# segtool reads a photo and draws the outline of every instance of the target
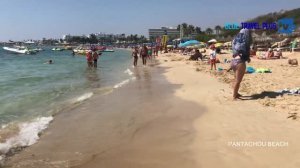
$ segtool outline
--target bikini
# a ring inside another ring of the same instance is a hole
[[[240,57],[236,57],[232,59],[231,63],[231,67],[235,72],[237,70],[237,66],[241,63],[245,63],[245,61],[241,60]]]

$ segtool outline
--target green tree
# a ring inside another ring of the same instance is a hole
[[[220,32],[222,28],[222,27],[218,25],[216,26],[215,27],[216,35],[219,36],[220,34]]]
[[[193,33],[194,33],[195,29],[196,28],[192,25],[188,25],[187,30],[187,35],[189,35]]]
[[[182,26],[184,36],[188,34],[188,24],[187,23],[183,23]]]
[[[88,42],[89,40],[89,43],[94,44],[98,43],[98,40],[95,34],[90,34],[89,38]]]
[[[196,40],[203,42],[206,42],[213,38],[215,38],[215,36],[213,35],[204,34],[200,34],[196,36]]]
[[[195,31],[197,34],[201,34],[201,28],[199,27],[195,27]]]
[[[207,28],[205,32],[206,34],[211,35],[213,32],[214,31],[210,28]]]

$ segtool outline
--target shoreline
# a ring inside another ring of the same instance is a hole
[[[50,101],[47,105],[43,106],[38,104],[30,106],[30,102],[27,103],[29,108],[28,113],[24,113],[24,117],[26,114],[27,116],[7,123],[2,125],[2,129],[0,131],[0,162],[3,162],[8,154],[10,156],[17,151],[25,147],[30,146],[36,142],[39,138],[39,136],[57,114],[65,111],[69,111],[76,107],[84,101],[88,99],[94,95],[101,94],[107,94],[111,92],[115,89],[124,85],[125,79],[129,81],[132,80],[131,72],[127,70],[128,65],[128,61],[123,64],[125,66],[120,66],[119,70],[116,70],[118,73],[115,78],[104,81],[103,78],[106,76],[101,75],[100,71],[90,71],[85,68],[85,64],[83,64],[84,67],[82,72],[79,72],[79,77],[83,82],[79,80],[73,80],[77,86],[73,87],[73,83],[67,84],[66,91],[60,90],[60,81],[55,81],[50,88],[49,94],[53,95],[55,94],[57,98]],[[121,53],[125,60],[130,53],[126,51],[116,50],[117,54]],[[102,76],[101,86],[100,84],[98,76]],[[47,123],[39,120],[44,120],[44,118],[48,118]],[[36,111],[35,115],[31,115],[30,111]],[[43,89],[37,93],[42,93],[45,91]],[[53,92],[51,92],[51,88],[55,88]],[[47,99],[47,96],[45,96],[41,98]],[[107,63],[110,60],[104,59]],[[78,59],[75,56],[74,59]],[[78,60],[72,60],[75,62]],[[2,110],[5,112],[5,109]],[[49,53],[45,53],[46,55]],[[20,111],[19,109],[16,111]],[[79,81],[78,83],[75,82]]]
[[[286,119],[286,113],[276,112],[275,107],[264,107],[257,101],[231,101],[230,96],[231,89],[224,83],[220,82],[210,74],[203,72],[196,71],[196,67],[190,62],[179,61],[168,54],[163,54],[158,57],[160,65],[154,67],[150,66],[143,68],[139,67],[133,70],[136,80],[106,96],[96,96],[84,103],[74,110],[60,114],[45,132],[38,143],[13,156],[8,162],[8,167],[18,166],[29,167],[63,166],[68,165],[72,167],[96,167],[100,166],[109,167],[176,167],[180,168],[205,167],[254,167],[298,167],[297,159],[300,155],[300,145],[297,145],[297,139],[300,138],[299,122],[295,122]],[[281,148],[258,148],[235,147],[228,145],[229,142],[238,142],[240,141],[281,141],[288,142],[289,146]]]
[[[91,167],[98,166],[130,165],[135,164],[137,168],[143,165],[147,165],[146,161],[150,167],[157,165],[163,165],[166,160],[173,160],[173,162],[168,163],[174,167],[182,162],[194,168],[189,149],[184,146],[192,142],[193,125],[189,122],[197,117],[200,109],[202,111],[200,106],[184,101],[172,96],[172,90],[181,86],[169,84],[162,75],[165,68],[159,67],[140,67],[133,70],[137,80],[125,86],[106,96],[96,96],[85,102],[80,106],[72,111],[60,113],[42,136],[39,142],[17,154],[8,160],[7,167],[19,166],[28,167],[34,167],[54,165],[59,166],[71,165],[77,167]],[[195,107],[184,116],[180,115],[184,106],[191,107]],[[111,158],[120,159],[120,162],[114,162]],[[132,98],[128,98],[128,93],[132,94]],[[102,157],[107,157],[107,161],[103,161]],[[49,160],[42,162],[43,158],[48,158]],[[98,110],[97,106],[101,106],[101,110]],[[92,158],[94,158],[93,162],[88,161]],[[46,150],[51,148],[51,153]],[[171,143],[172,139],[176,141]],[[69,129],[72,133],[68,132]]]

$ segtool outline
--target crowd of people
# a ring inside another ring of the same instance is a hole
[[[150,61],[153,57],[158,56],[158,54],[160,47],[158,46],[152,47],[148,47],[145,45],[144,45],[140,47],[136,46],[136,48],[135,46],[132,52],[132,56],[134,61],[133,62],[133,66],[135,67],[137,66],[138,58],[140,57],[142,60],[143,65],[146,66],[148,58]]]
[[[246,62],[251,62],[250,56],[254,54],[255,55],[258,53],[251,48],[252,39],[251,36],[251,31],[247,29],[242,29],[234,38],[232,42],[232,46],[233,56],[232,60],[228,61],[229,62],[225,61],[226,63],[230,62],[230,66],[227,70],[227,72],[233,70],[235,79],[233,83],[233,99],[237,99],[241,97],[239,93],[239,89],[245,73],[246,71]],[[142,60],[142,65],[146,66],[148,60],[152,60],[156,56],[158,56],[159,51],[163,52],[164,48],[158,45],[153,47],[154,46],[141,45],[143,46],[135,46],[132,51],[133,65],[135,68],[138,64],[138,59],[141,58]],[[201,53],[199,49],[195,49],[195,53],[190,56],[189,60],[194,61],[203,60],[201,61],[207,60],[210,65],[210,70],[217,70],[216,63],[220,62],[216,55],[221,52],[217,50],[220,48],[215,47],[214,43],[210,43],[206,49],[209,49],[209,56],[201,54],[206,52],[205,48]],[[86,55],[88,67],[92,67],[97,68],[97,61],[99,56],[96,50],[90,50]],[[273,49],[269,48],[267,52],[263,53],[265,54],[264,59],[278,59],[282,58],[282,53],[280,49],[275,49],[275,52]],[[183,51],[174,49],[169,50],[165,47],[166,52],[171,51],[169,52]],[[192,52],[192,49],[189,48],[189,52]]]

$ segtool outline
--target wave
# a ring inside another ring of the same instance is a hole
[[[84,101],[92,97],[94,94],[93,92],[90,92],[86,93],[76,98],[75,97],[74,103],[76,103]]]
[[[26,147],[32,145],[37,142],[39,138],[39,134],[48,127],[49,123],[53,120],[52,116],[48,117],[41,117],[34,120],[30,122],[19,123],[17,126],[18,130],[19,130],[17,134],[7,139],[4,143],[0,143],[0,154],[5,155],[11,148]],[[4,158],[5,157],[1,156],[0,160]]]
[[[114,88],[115,89],[119,88],[130,82],[130,79],[127,79],[115,85]]]
[[[123,72],[131,76],[133,75],[133,72],[129,69],[128,69]]]

